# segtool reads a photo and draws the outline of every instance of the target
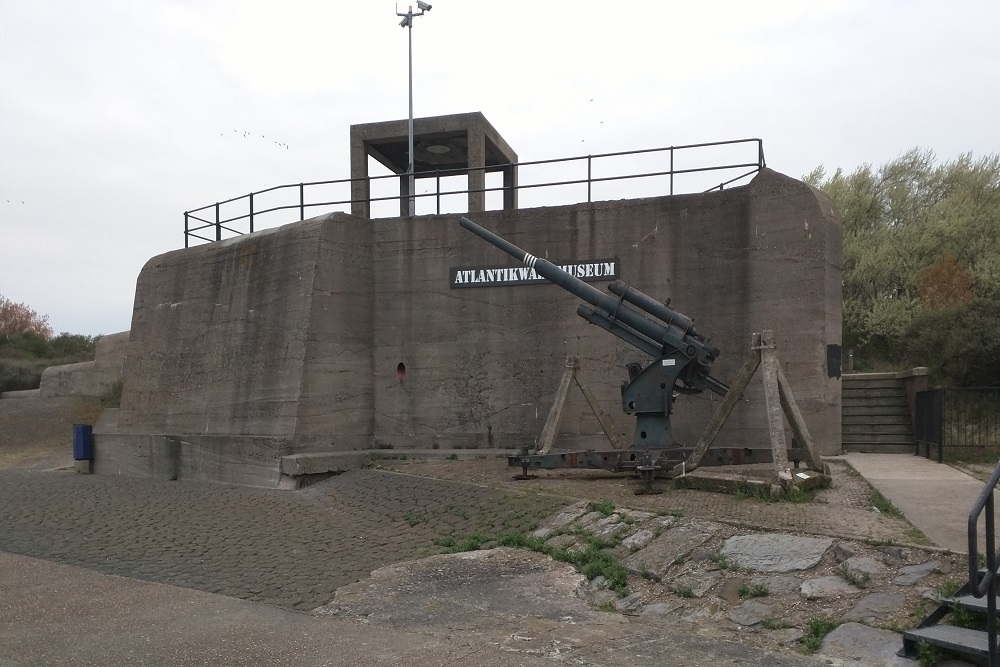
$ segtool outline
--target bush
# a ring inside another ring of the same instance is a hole
[[[909,342],[907,351],[910,358],[923,361],[930,369],[933,382],[953,386],[1000,386],[1000,320],[995,316],[1000,309],[1000,302],[978,298],[968,302],[923,312],[914,319],[907,332]]]

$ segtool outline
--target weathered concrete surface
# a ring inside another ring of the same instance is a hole
[[[130,335],[128,331],[100,337],[96,347],[94,361],[49,367],[43,371],[38,394],[39,398],[51,398],[67,396],[101,396],[112,383],[122,380],[123,369]]]
[[[771,652],[728,641],[692,636],[668,624],[631,624],[615,614],[592,614],[594,620],[578,624],[524,616],[493,627],[491,611],[471,605],[464,624],[477,620],[474,630],[463,630],[444,623],[433,625],[343,621],[335,618],[314,616],[209,593],[103,574],[88,570],[0,552],[0,667],[24,667],[55,664],[71,667],[118,664],[172,667],[186,665],[305,667],[340,665],[375,667],[461,665],[469,667],[543,667],[566,662],[593,667],[610,664],[640,667],[688,667],[694,665],[740,664],[750,667],[804,667],[823,664],[809,657]],[[553,602],[573,603],[561,597],[550,596]]]
[[[784,573],[805,570],[815,566],[833,543],[833,539],[774,534],[736,536],[729,538],[722,547],[721,553],[741,567],[758,572]]]
[[[850,453],[842,458],[895,506],[936,545],[958,552],[968,552],[968,516],[982,489],[984,483],[952,467],[923,458],[907,455]],[[979,549],[983,550],[985,534],[983,516],[979,522]]]
[[[644,359],[642,354],[576,316],[578,298],[553,285],[450,289],[449,267],[512,264],[507,256],[458,226],[455,215],[373,220],[334,213],[277,229],[161,255],[148,262],[138,281],[121,410],[116,430],[96,432],[97,471],[148,474],[148,464],[132,459],[128,443],[159,435],[194,443],[196,437],[211,437],[222,448],[248,446],[258,483],[275,484],[280,455],[371,448],[517,447],[535,442],[551,406],[567,354],[584,360],[579,375],[615,419],[618,432],[630,441],[633,424],[619,412],[625,363]],[[827,366],[827,346],[840,344],[841,227],[829,200],[800,182],[765,169],[747,186],[704,194],[480,213],[476,221],[539,256],[565,261],[618,257],[621,278],[692,317],[723,353],[713,374],[726,381],[743,364],[752,331],[774,330],[779,356],[820,453],[837,453],[840,447],[839,368]],[[721,446],[769,446],[761,382],[753,382],[716,441]],[[569,393],[558,447],[599,447],[608,444],[579,391]],[[674,435],[679,442],[693,444],[718,404],[717,396],[681,397],[674,412]],[[256,438],[280,438],[278,451],[253,446]]]
[[[828,374],[827,345],[841,343],[840,224],[828,200],[799,182],[766,169],[748,186],[715,193],[476,214],[475,221],[533,254],[557,261],[618,256],[623,280],[694,318],[723,354],[712,373],[728,381],[745,361],[752,331],[775,330],[778,353],[812,435],[823,455],[840,452],[839,379]],[[403,448],[431,437],[446,447],[458,442],[512,446],[535,442],[547,416],[569,354],[583,359],[579,375],[614,419],[618,431],[630,442],[633,426],[620,412],[625,363],[644,359],[642,354],[575,315],[580,300],[555,285],[449,289],[445,279],[448,266],[514,265],[506,254],[459,227],[453,217],[420,217],[404,224],[392,219],[374,221],[376,294],[375,366],[376,438]],[[768,446],[762,383],[755,379],[719,436],[718,445]],[[567,400],[557,447],[607,447],[599,425],[579,392],[572,391]],[[673,418],[675,439],[693,445],[719,402],[708,394],[678,399]],[[406,378],[397,378],[396,369],[404,363]]]
[[[373,422],[371,347],[373,289],[369,222],[335,213],[298,224],[155,257],[148,262],[139,276],[121,406],[115,427],[95,430],[95,472],[159,476],[164,465],[186,479],[211,479],[272,486],[278,484],[280,456],[300,452],[370,448]],[[157,446],[159,435],[183,443],[171,449]],[[180,458],[174,461],[155,461],[163,452]]]

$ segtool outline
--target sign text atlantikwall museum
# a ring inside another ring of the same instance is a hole
[[[534,269],[526,266],[505,267],[449,267],[449,280],[451,288],[464,288],[538,284],[549,282],[536,273]],[[585,282],[602,281],[609,281],[619,278],[619,263],[617,258],[584,260],[567,263],[552,262],[571,275]]]

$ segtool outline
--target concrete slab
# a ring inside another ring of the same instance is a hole
[[[967,521],[969,513],[983,487],[982,482],[950,466],[912,455],[850,453],[841,457],[878,491],[895,505],[911,523],[923,532],[934,544],[956,552],[966,553],[968,549]],[[980,526],[980,545],[984,544],[983,530]]]

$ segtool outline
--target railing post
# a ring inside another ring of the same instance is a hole
[[[674,149],[672,145],[669,150],[670,162],[670,195],[673,196],[674,192]]]
[[[184,247],[187,248],[189,247],[189,215],[186,210],[184,213]]]
[[[220,207],[219,203],[215,203],[215,217],[216,237],[216,241],[221,241],[221,235],[220,212]]]
[[[592,203],[591,189],[592,183],[592,156],[588,154],[587,159],[587,191],[588,197],[587,202]]]
[[[435,170],[436,178],[436,207],[437,213],[439,216],[441,212],[440,201],[441,196],[440,183],[440,169]]]
[[[253,221],[254,211],[254,200],[253,202],[254,193],[251,192],[249,195],[249,232],[252,233],[254,232],[254,225]]]
[[[300,182],[299,186],[300,202],[300,220],[305,220],[304,209],[304,184]]]

